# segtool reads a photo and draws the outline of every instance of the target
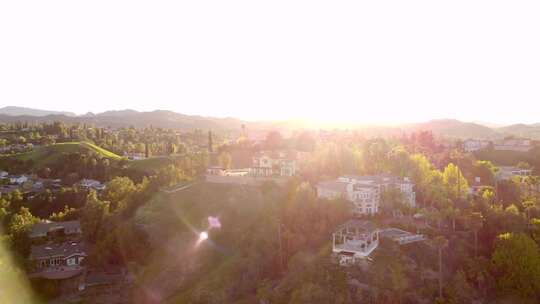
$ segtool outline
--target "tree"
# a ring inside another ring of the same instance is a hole
[[[484,219],[482,213],[478,212],[474,212],[469,215],[468,220],[468,224],[469,228],[473,230],[474,236],[474,255],[475,259],[477,257],[478,249],[478,231],[483,227]]]
[[[283,143],[283,138],[281,134],[277,131],[272,131],[267,134],[265,141],[265,144],[268,149],[278,149],[282,147]]]
[[[21,256],[26,257],[29,253],[30,246],[30,242],[27,235],[32,226],[36,223],[39,219],[33,216],[30,212],[28,208],[21,207],[18,213],[17,213],[12,217],[8,226],[8,231],[12,238],[13,247]]]
[[[443,212],[446,217],[450,219],[452,223],[452,228],[454,232],[456,228],[456,220],[459,216],[460,213],[458,209],[452,206],[450,206],[443,211]]]
[[[448,190],[449,196],[456,200],[462,200],[466,198],[468,194],[468,189],[469,189],[467,180],[464,177],[461,171],[457,166],[450,162],[445,168],[443,172],[443,180],[445,185]]]
[[[212,132],[210,131],[208,131],[208,152],[211,153],[213,152],[213,147]]]
[[[449,285],[448,292],[450,300],[450,303],[462,304],[466,304],[470,303],[473,299],[474,293],[474,289],[469,283],[466,276],[464,271],[460,268],[454,275]]]
[[[495,175],[498,169],[490,161],[483,160],[479,160],[474,163],[472,170],[473,177],[479,177],[481,182],[485,185],[494,185],[495,179]]]
[[[444,248],[449,245],[448,244],[448,240],[442,236],[438,236],[433,239],[434,246],[435,245],[438,250],[439,270],[439,298],[443,299],[442,298],[443,278],[442,269],[442,264],[443,266],[442,258],[443,248]]]
[[[126,205],[131,197],[136,191],[136,187],[132,180],[128,177],[116,177],[107,183],[103,196],[105,200],[109,201],[111,204],[111,212]]]
[[[405,273],[404,268],[400,261],[395,262],[397,263],[393,263],[390,269],[390,273],[391,287],[397,295],[398,303],[402,303],[402,297],[403,293],[407,288],[409,283]]]
[[[404,210],[406,207],[404,201],[404,195],[399,189],[395,188],[389,188],[382,191],[381,196],[381,208],[384,213],[389,214],[395,215],[396,211],[400,210]]]
[[[224,151],[219,154],[219,163],[221,167],[225,169],[229,169],[231,167],[232,159],[230,153]]]
[[[517,295],[526,299],[532,299],[540,295],[540,249],[536,243],[531,238],[524,234],[507,233],[499,235],[491,260],[493,264],[497,279],[497,286],[501,293]]]
[[[85,206],[82,211],[81,224],[86,239],[94,243],[97,239],[99,239],[100,232],[107,228],[104,227],[106,219],[108,218],[110,210],[109,202],[105,202],[98,199],[96,192],[92,190],[87,196],[87,201]]]

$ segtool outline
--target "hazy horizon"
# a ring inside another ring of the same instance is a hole
[[[80,113],[128,109],[147,111],[162,109],[192,115],[238,118],[248,120],[284,120],[299,119],[330,122],[401,123],[424,121],[451,117],[463,121],[484,121],[497,124],[536,123],[540,97],[540,42],[538,38],[540,3],[533,1],[514,3],[494,1],[457,1],[441,3],[431,1],[358,3],[351,1],[336,3],[305,1],[275,1],[271,3],[257,3],[250,1],[180,3],[167,1],[156,4],[134,1],[96,1],[89,3],[66,1],[24,3],[16,1],[0,4],[0,26],[7,30],[0,33],[3,45],[0,51],[0,107],[10,105]]]

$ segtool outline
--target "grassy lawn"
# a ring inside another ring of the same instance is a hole
[[[59,162],[65,153],[69,153],[82,152],[80,153],[89,152],[94,153],[106,158],[114,160],[120,160],[122,157],[88,142],[69,142],[65,143],[59,143],[51,145],[38,147],[33,151],[11,155],[0,156],[0,167],[2,164],[9,165],[9,162],[17,159],[24,161],[33,160],[35,168],[41,168]]]
[[[130,161],[129,164],[129,168],[136,170],[142,171],[159,170],[159,169],[167,166],[168,165],[173,164],[173,159],[168,157],[154,157],[150,158]]]

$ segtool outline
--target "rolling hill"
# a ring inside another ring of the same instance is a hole
[[[457,138],[481,138],[494,139],[502,136],[494,129],[475,123],[462,122],[454,119],[444,119],[440,120],[434,120],[409,126],[412,130],[431,130],[434,134]]]
[[[23,107],[13,106],[9,106],[0,108],[0,114],[12,116],[36,116],[41,117],[39,116],[55,115],[76,116],[76,114],[71,112],[59,111],[53,111],[37,109]]]
[[[222,118],[183,114],[170,111],[158,110],[147,112],[141,112],[129,109],[116,111],[108,111],[96,114],[90,113],[78,116],[68,112],[58,112],[16,107],[5,107],[0,110],[0,123],[10,123],[21,122],[38,123],[60,121],[69,124],[77,123],[94,125],[100,127],[109,127],[116,128],[133,126],[138,128],[151,126],[156,127],[188,131],[197,129],[208,130],[223,134],[239,134],[243,124],[248,130],[257,132],[261,131],[278,130],[284,132],[296,129],[321,129],[320,125],[298,121],[258,121],[252,122],[234,118]],[[440,119],[426,122],[392,126],[375,126],[365,125],[360,121],[352,125],[342,126],[330,124],[325,125],[324,128],[353,129],[362,129],[365,133],[375,136],[394,135],[412,131],[430,130],[436,135],[462,139],[471,138],[497,139],[510,135],[540,139],[540,124],[519,124],[502,127],[497,127],[488,123],[463,122],[455,119]]]
[[[140,112],[132,110],[124,110],[122,111],[109,111],[97,114],[93,114],[89,113],[81,116],[72,116],[59,114],[43,115],[34,115],[26,113],[17,116],[5,114],[0,112],[0,123],[14,123],[18,122],[39,123],[59,121],[69,124],[73,124],[77,123],[94,125],[100,127],[110,127],[115,128],[135,126],[139,128],[152,126],[156,127],[181,130],[192,130],[196,129],[207,130],[213,130],[221,132],[226,132],[235,130],[240,133],[241,124],[248,124],[248,122],[233,118],[224,118],[206,117],[194,115],[188,115],[177,113],[170,111],[159,110],[148,112]]]
[[[70,142],[68,143],[59,143],[52,145],[39,147],[32,151],[13,155],[0,156],[0,168],[6,167],[9,162],[17,160],[24,161],[32,160],[35,168],[41,168],[49,166],[58,162],[62,161],[62,157],[64,153],[87,152],[94,153],[106,158],[113,160],[120,160],[122,157],[88,142]]]

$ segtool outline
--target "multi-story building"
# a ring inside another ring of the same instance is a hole
[[[253,158],[252,162],[252,166],[250,169],[250,175],[255,176],[279,176],[288,177],[296,175],[296,158],[293,152],[285,151],[261,151],[256,154]]]
[[[490,144],[491,142],[487,140],[472,139],[468,139],[463,142],[463,149],[467,152],[473,152],[481,150],[487,148]]]
[[[333,199],[338,198],[342,198],[352,202],[354,206],[354,213],[358,215],[367,214],[374,214],[379,212],[381,196],[383,191],[392,187],[400,190],[404,197],[406,203],[411,207],[415,207],[415,193],[413,189],[414,184],[407,178],[400,178],[387,175],[365,176],[359,176],[347,175],[340,177],[334,181],[330,181],[320,182],[317,186],[317,194],[319,198]]]

